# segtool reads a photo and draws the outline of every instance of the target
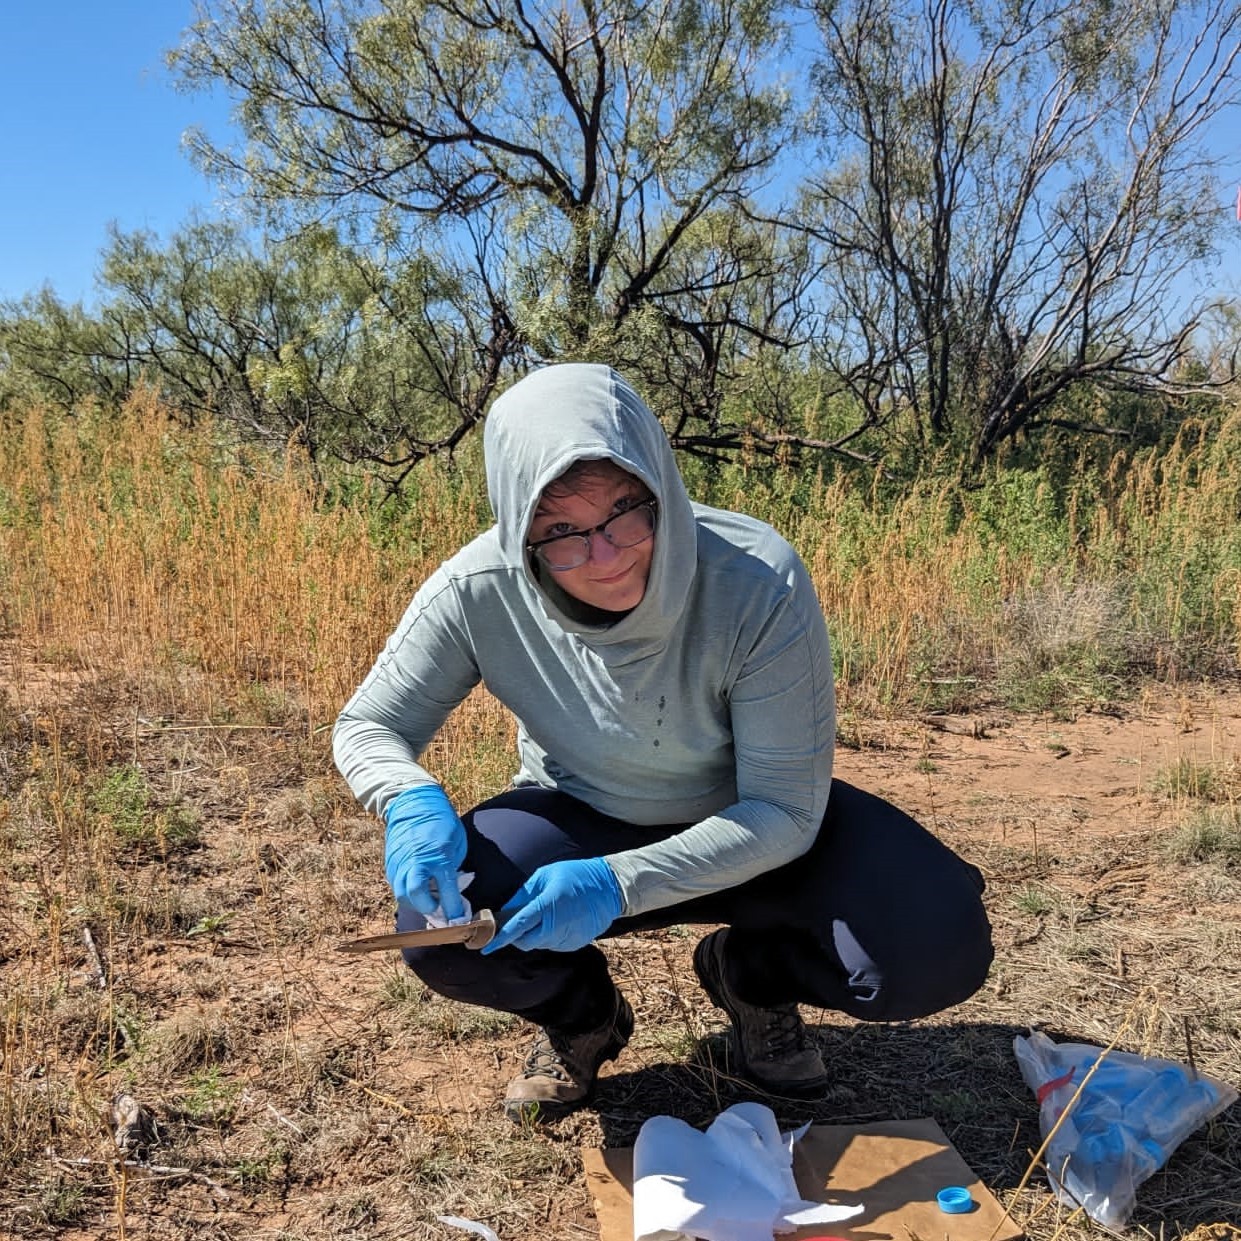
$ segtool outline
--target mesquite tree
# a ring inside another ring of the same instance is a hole
[[[195,135],[192,148],[209,173],[236,184],[280,226],[329,213],[348,223],[354,243],[378,248],[398,265],[429,255],[457,293],[451,307],[441,301],[438,329],[446,356],[476,359],[485,382],[464,383],[443,396],[458,403],[463,422],[477,421],[500,380],[539,359],[598,358],[631,371],[668,419],[676,443],[706,452],[738,442],[738,431],[721,420],[722,395],[759,371],[759,356],[794,349],[808,340],[801,302],[811,272],[806,239],[755,217],[754,200],[778,207],[769,183],[793,134],[789,93],[779,84],[780,6],[763,0],[632,0],[628,3],[529,4],[523,0],[217,0],[203,9],[172,61],[187,85],[222,86],[237,98],[242,141],[235,150]]]
[[[822,332],[825,364],[852,397],[862,418],[877,427],[901,425],[926,441],[956,434],[980,460],[1016,434],[1051,425],[1108,433],[1106,392],[1175,387],[1206,303],[1193,283],[1225,213],[1207,144],[1212,122],[1237,109],[1241,43],[1241,7],[1231,0],[1029,0],[975,4],[935,0],[814,0],[821,42],[816,73],[824,163],[810,178],[803,219],[822,247],[824,281],[836,293]],[[1085,382],[1098,394],[1098,416],[1069,422],[1057,409],[1069,390]]]

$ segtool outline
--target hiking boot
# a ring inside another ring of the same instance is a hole
[[[593,1092],[602,1063],[615,1059],[628,1042],[633,1030],[634,1019],[631,1007],[618,990],[614,989],[614,1009],[607,1022],[597,1028],[583,1032],[569,1033],[550,1027],[542,1029],[532,1045],[521,1073],[509,1082],[504,1101],[505,1113],[517,1123],[566,1115],[586,1102]]]
[[[805,1097],[822,1093],[829,1081],[825,1065],[818,1051],[807,1043],[806,1030],[795,1002],[766,1008],[752,1005],[739,998],[728,984],[725,963],[728,928],[706,935],[696,947],[693,959],[695,972],[702,986],[715,1005],[725,1011],[731,1020],[734,1047],[740,1073],[761,1088],[775,1095]]]

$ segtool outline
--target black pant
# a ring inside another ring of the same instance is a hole
[[[798,1001],[874,1021],[911,1019],[942,1010],[969,997],[982,985],[993,956],[989,924],[982,904],[983,876],[907,815],[885,801],[835,779],[823,824],[808,853],[736,887],[613,923],[608,936],[690,922],[729,925],[726,960],[730,984],[741,999],[763,1006]],[[603,855],[674,835],[684,824],[642,829],[605,816],[566,794],[529,787],[506,791],[463,816],[470,845],[463,868],[476,876],[467,893],[474,907],[498,909],[538,866],[555,860]],[[539,1025],[577,1031],[599,1023],[610,1009],[611,987],[605,955],[592,945],[571,953],[504,949],[488,956],[454,945],[405,951],[406,962],[431,989],[450,998],[517,1014]],[[406,930],[422,925],[421,916],[403,907],[397,925]]]

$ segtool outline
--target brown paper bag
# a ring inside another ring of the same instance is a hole
[[[829,1233],[846,1241],[1017,1241],[1023,1234],[957,1152],[934,1119],[919,1119],[856,1125],[813,1125],[794,1148],[794,1174],[801,1195],[809,1201],[864,1205],[863,1214],[835,1224],[800,1229],[781,1237],[799,1241]],[[603,1150],[589,1148],[582,1150],[587,1182],[594,1198],[601,1241],[633,1241],[632,1194],[632,1147]],[[953,1215],[942,1212],[935,1201],[938,1190],[951,1185],[967,1187],[975,1204],[970,1213]]]

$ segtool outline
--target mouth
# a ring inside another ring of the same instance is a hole
[[[633,566],[631,566],[612,576],[592,579],[594,584],[601,585],[610,585],[619,583],[628,577],[632,572]]]

